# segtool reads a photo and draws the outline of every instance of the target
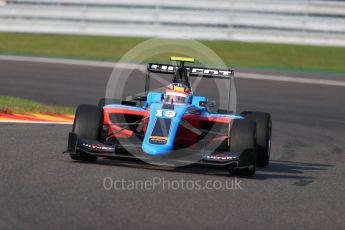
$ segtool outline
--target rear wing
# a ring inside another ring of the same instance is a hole
[[[230,107],[230,101],[232,85],[234,78],[234,70],[226,69],[212,69],[200,67],[190,67],[181,65],[188,70],[188,77],[198,77],[207,78],[220,79],[224,79],[229,82],[229,90],[228,94],[222,94],[223,97],[227,96],[228,98],[225,100],[220,99],[220,102],[218,103],[218,107],[217,111],[221,111],[228,114],[232,113]],[[168,74],[173,75],[180,66],[176,65],[159,64],[155,63],[149,63],[147,66],[146,78],[145,87],[145,95],[148,95],[149,90],[150,86],[150,73]],[[178,61],[191,62],[191,60],[187,60],[179,58],[178,57]],[[176,57],[172,57],[172,60],[175,61]]]
[[[211,69],[199,67],[186,67],[187,70],[189,74],[189,76],[194,77],[200,77],[215,78],[228,79],[230,80],[234,75],[234,70],[224,69]],[[174,65],[158,64],[154,63],[150,63],[147,65],[147,69],[148,73],[152,72],[152,73],[173,74],[174,74],[176,70],[180,66]]]

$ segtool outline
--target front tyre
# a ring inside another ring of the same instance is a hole
[[[232,123],[230,133],[230,152],[237,152],[241,154],[237,167],[233,168],[229,168],[229,173],[232,174],[247,176],[251,176],[255,174],[256,168],[256,126],[255,122],[249,120],[241,119],[237,119]]]
[[[78,106],[75,116],[72,131],[74,133],[81,139],[98,140],[103,126],[103,109],[97,106],[91,105],[83,105]],[[69,155],[73,160],[84,161],[96,161],[98,157],[79,152],[75,153]]]
[[[269,163],[270,156],[271,150],[271,146],[272,126],[271,115],[267,113],[261,112],[246,111],[239,114],[242,116],[246,119],[251,120],[256,122],[257,136],[257,166],[262,167],[266,167]]]

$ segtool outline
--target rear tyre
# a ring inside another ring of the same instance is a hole
[[[251,120],[256,122],[257,136],[257,166],[262,167],[266,167],[269,163],[270,156],[271,150],[271,144],[272,126],[271,115],[267,113],[261,112],[246,111],[239,114],[242,116],[246,119]]]
[[[85,139],[94,140],[98,140],[103,126],[103,109],[97,106],[91,105],[79,105],[76,112],[72,130],[72,132],[76,134],[78,138]],[[79,152],[69,155],[73,160],[84,161],[96,161],[98,157]]]
[[[230,151],[235,152],[241,153],[241,154],[237,168],[229,168],[230,174],[234,174],[246,176],[251,176],[255,174],[256,168],[256,126],[255,122],[248,120],[242,119],[234,120],[234,121],[231,127],[230,134]]]

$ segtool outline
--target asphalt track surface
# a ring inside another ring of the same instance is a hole
[[[238,110],[260,110],[270,112],[273,117],[273,144],[271,164],[268,168],[258,170],[253,178],[238,178],[240,186],[232,189],[204,189],[196,190],[164,188],[160,186],[150,190],[138,189],[134,190],[114,189],[107,190],[103,184],[106,177],[129,181],[151,181],[158,178],[166,180],[191,181],[204,185],[209,181],[223,184],[233,182],[236,178],[227,176],[226,172],[194,167],[183,168],[176,170],[165,170],[134,162],[125,162],[109,159],[101,159],[96,164],[74,162],[66,155],[60,154],[65,148],[70,125],[0,124],[0,144],[1,148],[0,175],[0,229],[88,229],[101,228],[124,229],[307,229],[345,229],[345,198],[344,165],[345,109],[344,105],[345,91],[344,87],[245,79],[237,79]],[[99,98],[103,97],[106,84],[112,69],[69,65],[22,62],[0,61],[0,95],[8,95],[24,97],[47,103],[72,106],[81,103],[96,103]]]

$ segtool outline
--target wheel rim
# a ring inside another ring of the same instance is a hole
[[[272,127],[272,123],[270,120],[269,125],[269,130],[268,145],[268,156],[270,159],[271,147],[271,141]]]

